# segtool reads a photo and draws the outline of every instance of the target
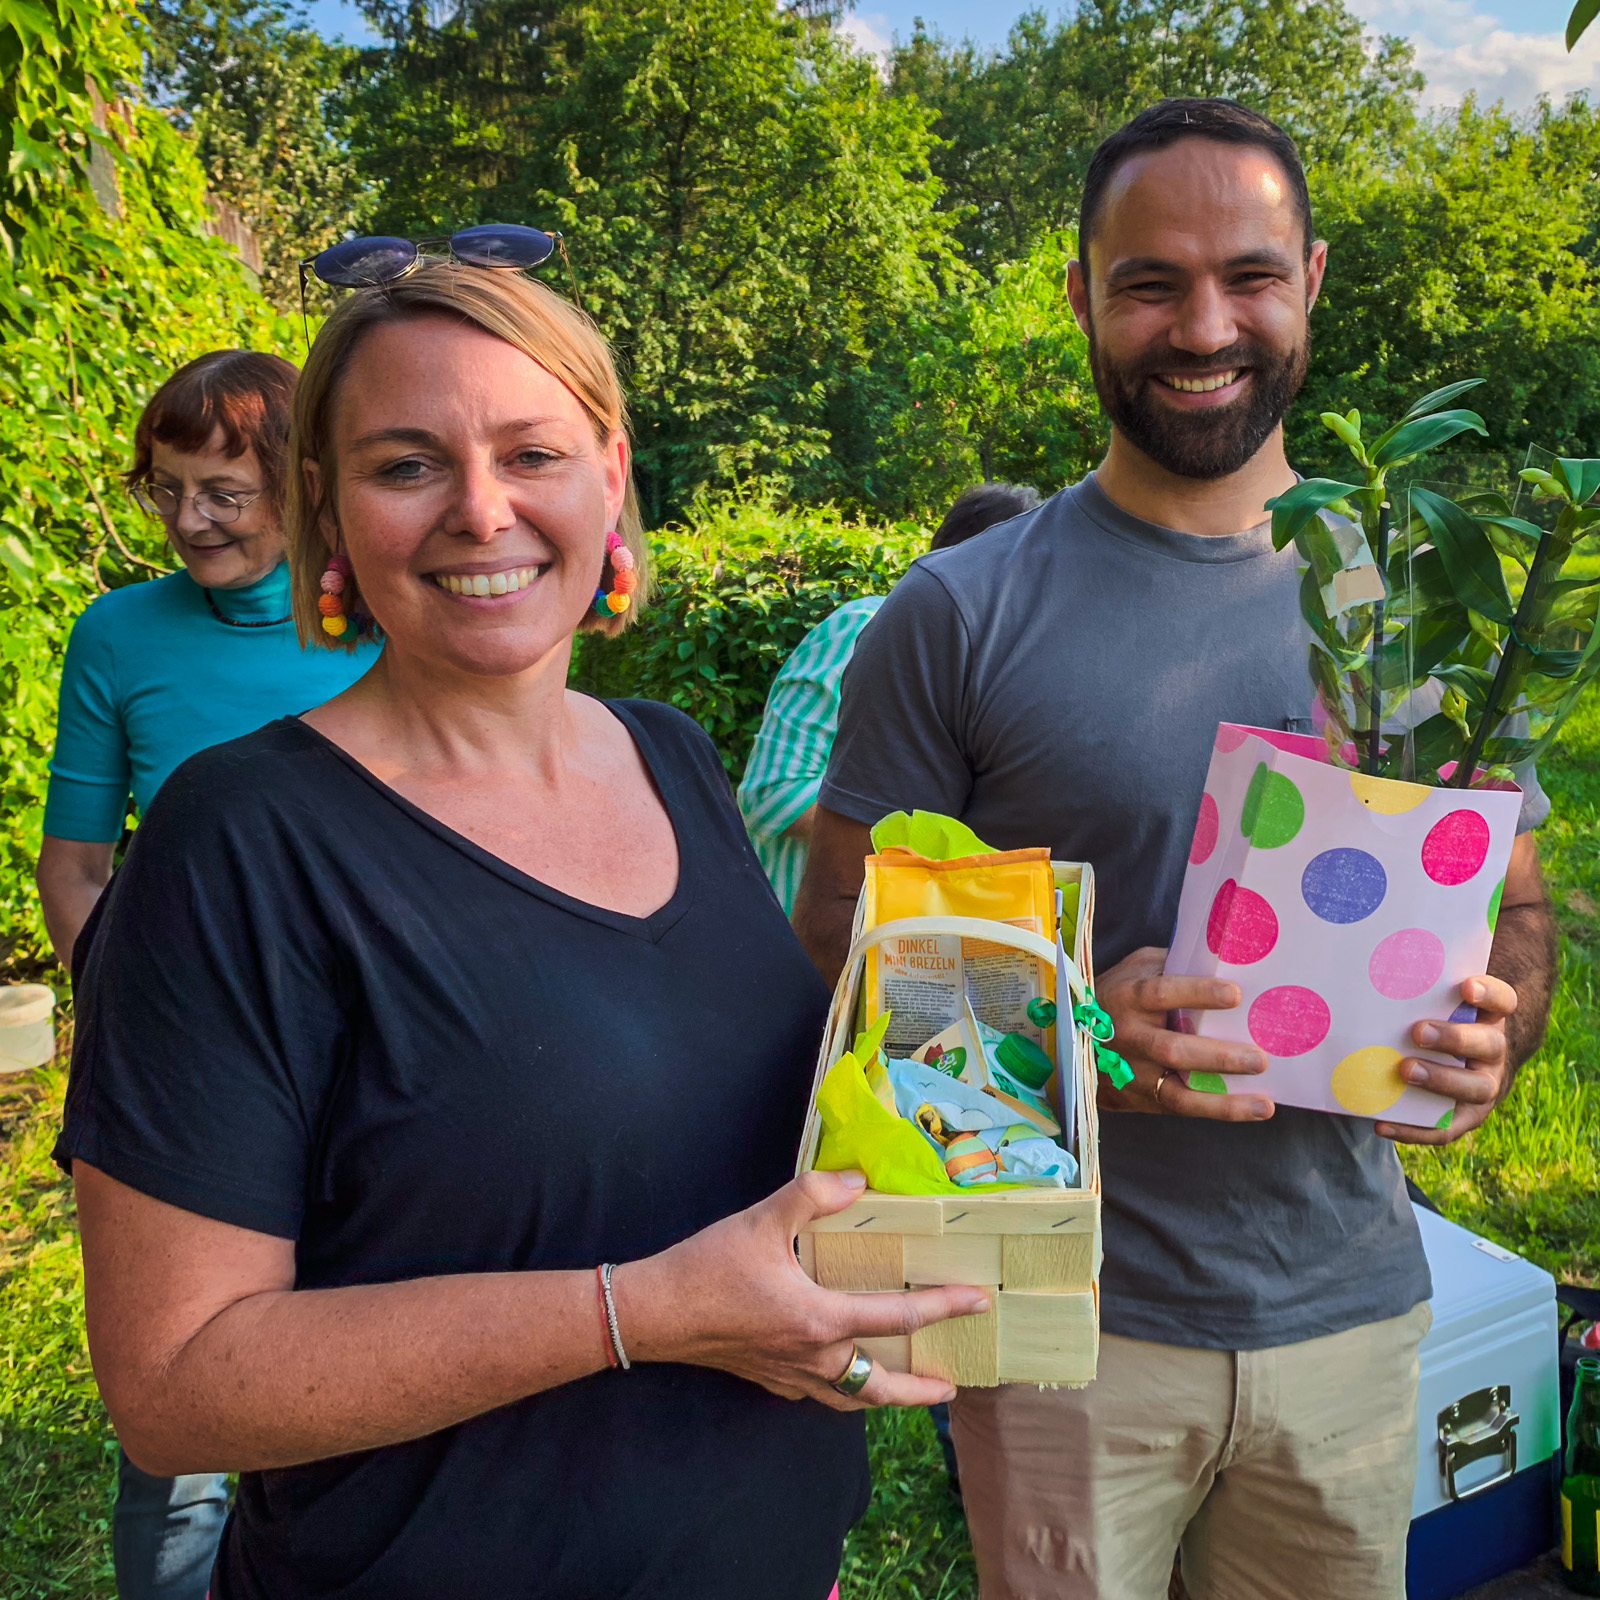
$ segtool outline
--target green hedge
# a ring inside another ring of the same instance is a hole
[[[739,496],[696,503],[688,526],[670,527],[653,538],[657,593],[639,625],[615,639],[581,636],[572,673],[573,686],[607,697],[633,696],[671,703],[694,717],[713,739],[735,784],[742,774],[772,679],[804,634],[840,604],[865,595],[885,593],[927,545],[930,531],[910,522],[882,526],[852,521],[833,508],[782,509],[769,489],[760,486]]]

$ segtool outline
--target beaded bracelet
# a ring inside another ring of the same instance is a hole
[[[596,1269],[600,1290],[602,1310],[608,1341],[608,1358],[612,1366],[619,1366],[624,1370],[631,1370],[631,1365],[621,1340],[618,1318],[612,1292],[611,1280],[615,1265],[607,1262]]]
[[[603,1346],[608,1366],[614,1368],[618,1365],[612,1339],[606,1305],[604,1267],[598,1265],[595,1269],[597,1288],[597,1307]]]

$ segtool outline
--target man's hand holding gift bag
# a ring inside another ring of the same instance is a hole
[[[1462,1007],[1477,1011],[1472,1020],[1427,1020],[1415,1024],[1411,1040],[1418,1048],[1458,1056],[1460,1066],[1418,1057],[1405,1059],[1399,1070],[1404,1082],[1453,1099],[1457,1109],[1445,1128],[1379,1121],[1375,1131],[1397,1142],[1434,1145],[1450,1144],[1483,1123],[1511,1089],[1518,1066],[1536,1049],[1548,1012],[1554,956],[1553,933],[1533,840],[1525,833],[1514,845],[1486,973],[1465,978],[1459,990]],[[1241,1004],[1241,988],[1224,978],[1165,974],[1166,949],[1151,946],[1135,950],[1101,977],[1097,995],[1116,1026],[1115,1044],[1135,1075],[1121,1090],[1101,1077],[1098,1098],[1102,1108],[1247,1122],[1269,1119],[1275,1109],[1271,1096],[1249,1092],[1248,1078],[1266,1070],[1267,1058],[1255,1045],[1197,1035],[1176,1025],[1182,1011],[1229,1011]]]
[[[1234,1085],[1231,1093],[1208,1092],[1191,1086],[1191,1074],[1206,1074],[1245,1078],[1261,1073],[1267,1064],[1263,1052],[1252,1045],[1198,1036],[1173,1026],[1181,1009],[1229,1010],[1241,1003],[1240,987],[1224,979],[1164,974],[1167,950],[1147,945],[1132,952],[1103,975],[1097,989],[1099,1001],[1115,1023],[1114,1045],[1133,1071],[1133,1080],[1119,1090],[1100,1076],[1098,1103],[1107,1110],[1154,1112],[1235,1121],[1261,1121],[1273,1115],[1274,1102],[1266,1096],[1245,1093],[1248,1084]]]
[[[1400,1070],[1407,1083],[1447,1096],[1456,1102],[1456,1111],[1446,1128],[1427,1128],[1379,1120],[1376,1132],[1397,1142],[1433,1145],[1450,1144],[1483,1123],[1510,1091],[1518,1068],[1537,1048],[1547,1020],[1557,955],[1556,940],[1532,834],[1524,833],[1514,842],[1486,974],[1466,978],[1460,987],[1462,1005],[1476,1009],[1476,1021],[1421,1021],[1412,1032],[1414,1044],[1460,1057],[1462,1066],[1409,1057]]]

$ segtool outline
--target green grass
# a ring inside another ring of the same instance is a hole
[[[52,1069],[0,1087],[0,1600],[66,1596],[76,1600],[112,1600],[108,1517],[114,1477],[111,1434],[95,1392],[82,1330],[82,1293],[70,1189],[47,1158],[59,1111],[64,1074]],[[1600,1282],[1600,887],[1600,701],[1599,695],[1573,718],[1542,773],[1556,812],[1539,837],[1563,941],[1562,974],[1545,1047],[1523,1070],[1507,1103],[1478,1131],[1444,1150],[1405,1150],[1406,1169],[1448,1214],[1570,1280]],[[841,1588],[845,1600],[975,1600],[976,1583],[964,1522],[948,1490],[928,1416],[920,1412],[872,1414],[867,1423],[876,1490],[872,1507],[849,1539]]]
[[[1454,1219],[1533,1259],[1563,1280],[1600,1282],[1600,1014],[1596,1005],[1600,979],[1600,697],[1590,696],[1568,723],[1540,775],[1555,808],[1537,838],[1562,939],[1562,968],[1544,1047],[1521,1071],[1508,1099],[1480,1129],[1452,1146],[1402,1152],[1410,1176]]]
[[[9,1081],[0,1094],[0,1279],[0,1600],[68,1596],[76,1600],[111,1600],[115,1593],[110,1564],[109,1521],[115,1474],[114,1441],[93,1383],[83,1325],[82,1281],[70,1185],[48,1158],[59,1114],[65,1073],[56,1068]]]
[[[958,1502],[950,1491],[931,1422],[925,1410],[870,1412],[867,1427],[874,1486],[873,1504],[848,1538],[840,1584],[843,1600],[977,1600],[976,1576],[965,1523]]]

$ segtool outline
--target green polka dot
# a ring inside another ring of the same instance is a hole
[[[1304,802],[1295,784],[1282,774],[1273,772],[1263,763],[1258,763],[1248,787],[1241,814],[1240,831],[1257,847],[1267,849],[1276,848],[1292,841],[1304,822]]]
[[[1504,886],[1504,878],[1495,888],[1491,896],[1488,907],[1487,916],[1488,926],[1491,933],[1495,930]]]
[[[1454,1106],[1444,1113],[1435,1125],[1436,1129],[1445,1130],[1449,1128],[1452,1122],[1454,1113]]]
[[[1207,1093],[1227,1093],[1227,1086],[1222,1076],[1216,1073],[1201,1071],[1192,1071],[1188,1074],[1187,1085],[1190,1089]]]

